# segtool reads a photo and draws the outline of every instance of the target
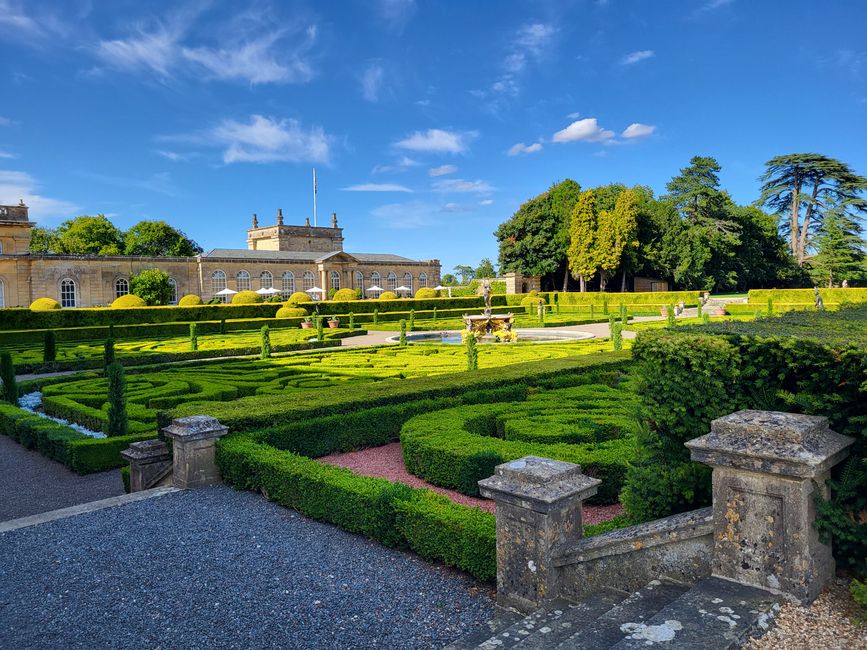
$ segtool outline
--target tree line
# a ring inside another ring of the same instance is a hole
[[[163,221],[155,220],[142,220],[125,232],[119,229],[103,214],[93,216],[85,215],[65,221],[55,229],[33,227],[29,251],[35,254],[108,255],[189,257],[201,253],[203,249],[180,230]]]
[[[644,276],[668,281],[672,288],[717,291],[741,291],[751,288],[841,284],[867,281],[865,245],[861,223],[867,210],[867,178],[858,175],[845,163],[817,154],[790,154],[767,161],[758,199],[752,205],[737,205],[719,183],[720,164],[712,157],[696,156],[667,184],[665,194],[656,198],[649,187],[614,183],[584,190],[571,178],[551,186],[549,190],[527,201],[497,229],[500,271],[542,276],[544,289],[610,289],[614,280],[621,291],[627,289],[631,277]]]

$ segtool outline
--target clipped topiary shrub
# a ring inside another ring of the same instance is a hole
[[[301,291],[296,291],[290,295],[287,301],[287,305],[296,305],[302,303],[307,303],[312,302],[311,296],[305,292]]]
[[[254,304],[263,302],[263,297],[254,291],[242,291],[233,295],[232,300],[232,304]]]
[[[33,311],[41,311],[58,310],[62,308],[59,302],[53,299],[47,297],[43,297],[37,299],[31,303],[30,308]]]
[[[194,306],[203,304],[202,298],[195,294],[187,294],[182,297],[178,303],[179,306]]]
[[[352,289],[345,288],[337,291],[330,298],[331,300],[338,301],[351,301],[357,299],[356,291]]]
[[[414,297],[417,299],[431,299],[437,297],[437,292],[431,288],[425,287],[419,289],[416,293]]]
[[[275,317],[278,318],[283,318],[304,317],[308,315],[307,310],[299,307],[283,306],[276,312]]]
[[[145,307],[147,306],[146,302],[141,298],[133,294],[128,294],[119,297],[112,302],[111,308],[116,309],[121,309]]]
[[[398,296],[394,293],[390,291],[385,291],[379,296],[379,300],[394,300],[398,299]]]

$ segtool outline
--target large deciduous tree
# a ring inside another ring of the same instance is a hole
[[[61,254],[90,255],[121,255],[123,251],[123,233],[117,228],[103,215],[99,214],[95,216],[80,216],[63,222],[55,231],[56,238],[51,243],[51,252]]]
[[[171,226],[164,221],[152,221],[144,220],[134,225],[124,236],[124,251],[125,255],[146,256],[162,256],[185,257],[193,256],[202,252],[202,248],[181,231]]]
[[[479,265],[475,270],[474,276],[476,279],[485,278],[493,278],[497,276],[497,274],[492,261],[488,258],[485,258],[480,261]]]
[[[499,244],[499,264],[501,273],[519,272],[525,275],[542,275],[544,285],[554,286],[562,276],[563,289],[567,288],[569,270],[567,262],[567,250],[569,243],[569,231],[572,210],[580,194],[580,186],[574,181],[568,179],[551,186],[549,190],[527,201],[505,222],[494,232]]]
[[[174,292],[170,282],[170,278],[167,272],[154,268],[144,270],[131,278],[130,282],[131,288],[131,292],[143,300],[149,305],[163,305],[167,304],[171,301]]]
[[[820,154],[808,153],[796,153],[773,158],[766,163],[766,171],[760,178],[762,183],[759,204],[766,206],[782,217],[782,229],[788,236],[791,253],[799,265],[803,265],[812,246],[812,239],[826,214],[833,208],[844,209],[857,216],[867,213],[867,202],[861,194],[867,189],[867,179],[854,173],[846,163]]]
[[[595,194],[592,189],[581,193],[580,197],[572,211],[570,233],[570,243],[568,249],[568,261],[569,269],[573,277],[579,281],[581,293],[586,291],[587,282],[594,276],[599,265],[596,246],[598,223]]]
[[[454,269],[455,273],[461,277],[461,284],[467,284],[474,279],[475,275],[475,271],[472,266],[466,265],[457,265]]]

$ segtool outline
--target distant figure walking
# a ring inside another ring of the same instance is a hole
[[[849,288],[848,280],[846,279],[845,279],[842,281],[841,288],[847,289],[845,288]]]
[[[815,303],[816,309],[819,311],[824,311],[824,307],[823,300],[819,292],[818,287],[814,287]]]

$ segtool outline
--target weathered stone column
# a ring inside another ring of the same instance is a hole
[[[137,492],[158,486],[171,474],[172,468],[171,454],[165,442],[158,439],[134,442],[125,450],[120,455],[130,463],[130,492]]]
[[[713,467],[713,509],[714,543],[712,566],[713,575],[746,584],[774,590],[806,603],[813,601],[835,572],[830,545],[822,544],[813,525],[816,515],[814,500],[816,490],[827,497],[826,482],[830,469],[844,458],[853,439],[830,431],[827,418],[770,411],[745,410],[714,420],[710,433],[686,443],[693,459]]]
[[[163,433],[173,440],[173,486],[183,489],[200,487],[220,483],[220,474],[215,461],[215,447],[216,439],[228,433],[228,429],[214,418],[202,415],[174,419],[171,425],[163,429]]]
[[[535,609],[542,601],[559,597],[558,572],[553,563],[555,549],[583,537],[582,501],[595,494],[601,481],[582,474],[580,465],[532,456],[496,466],[495,475],[479,482],[481,495],[496,500],[497,572],[497,599],[501,604],[527,611]]]

